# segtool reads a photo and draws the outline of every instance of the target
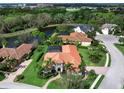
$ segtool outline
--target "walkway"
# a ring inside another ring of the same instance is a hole
[[[48,85],[53,81],[57,80],[57,79],[61,78],[61,75],[59,73],[57,76],[52,78],[48,80],[44,86],[41,88],[46,89],[47,89]]]
[[[6,79],[1,82],[13,82],[16,77],[17,76],[23,73],[23,72],[28,66],[32,61],[32,59],[31,59],[29,60],[28,60],[20,64],[20,66],[24,66],[22,67],[21,67],[15,72],[9,74]]]
[[[101,83],[99,87],[101,89],[118,89],[122,88],[122,87],[124,83],[124,57],[122,53],[114,46],[114,43],[118,43],[118,38],[114,36],[110,35],[100,35],[95,37],[97,38],[95,39],[102,41],[103,41],[104,44],[109,52],[111,56],[111,66],[110,66],[108,71],[105,75],[105,77]]]
[[[17,75],[19,75],[23,73],[23,72],[28,66],[32,61],[32,59],[31,59],[29,60],[28,60],[20,64],[20,66],[22,66],[22,68],[20,67],[17,71],[12,73],[4,80],[0,82],[0,88],[5,89],[42,89],[39,87],[35,86],[21,83],[13,82]]]
[[[105,75],[107,72],[109,68],[107,67],[99,67],[90,66],[86,67],[86,69],[87,71],[94,70],[96,74],[101,74]]]

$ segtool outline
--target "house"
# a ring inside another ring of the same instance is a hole
[[[24,56],[25,58],[25,55],[30,53],[33,47],[33,45],[31,44],[23,44],[18,47],[16,48],[1,48],[0,51],[0,57],[3,58],[11,58],[15,59],[19,62],[21,62],[23,58]]]
[[[76,32],[83,32],[84,33],[94,31],[94,30],[93,26],[86,24],[77,24],[73,25],[75,33]]]
[[[79,26],[73,29],[75,30],[73,31],[81,33],[86,33],[80,29],[82,28],[80,28]]]
[[[63,72],[61,71],[65,70],[63,68],[63,64],[72,64],[72,66],[74,70],[78,70],[78,68],[81,62],[81,58],[78,51],[76,46],[74,45],[64,45],[60,47],[62,48],[59,52],[58,50],[56,51],[51,52],[51,50],[49,53],[49,51],[45,54],[44,59],[44,61],[48,61],[50,59],[55,63],[54,66],[54,67],[56,70],[57,71]]]
[[[109,33],[113,34],[115,30],[115,26],[116,27],[118,26],[115,24],[109,24],[105,23],[107,24],[103,24],[101,28],[102,33],[106,35],[110,34]]]
[[[88,38],[87,34],[79,32],[74,32],[70,33],[70,35],[61,35],[59,36],[65,43],[69,41],[69,42],[74,43],[78,42],[83,46],[89,46],[91,44],[92,40],[91,38]]]

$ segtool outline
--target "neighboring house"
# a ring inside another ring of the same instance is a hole
[[[91,25],[85,24],[76,24],[72,27],[74,27],[74,31],[77,32],[84,32],[82,33],[94,31],[94,29]]]
[[[73,29],[75,30],[73,31],[81,33],[85,33],[85,32],[81,30],[79,26]]]
[[[55,51],[50,51],[49,53],[49,51],[45,54],[44,59],[46,61],[48,61],[50,58],[52,62],[53,60],[54,64],[53,67],[54,67],[57,72],[59,72],[57,71],[63,72],[64,68],[64,65],[62,64],[72,64],[72,66],[75,72],[76,71],[80,68],[78,68],[81,62],[81,58],[78,51],[76,46],[74,45],[65,45],[61,46],[61,49],[59,48],[58,47],[56,52],[54,47],[53,45],[53,50]],[[60,51],[57,50],[60,49]]]
[[[61,35],[58,37],[62,38],[62,39],[65,43],[69,41],[69,42],[74,43],[78,42],[83,46],[89,46],[91,44],[92,40],[91,38],[88,38],[87,34],[79,32],[72,32],[74,33],[70,33],[70,35]]]
[[[110,34],[108,33],[114,34],[115,28],[116,27],[118,26],[115,24],[103,24],[101,28],[102,33],[106,35]]]
[[[33,45],[31,44],[23,44],[18,47],[16,48],[1,48],[0,51],[0,57],[3,58],[11,58],[16,59],[19,63],[23,60],[23,56],[24,57],[32,51]]]

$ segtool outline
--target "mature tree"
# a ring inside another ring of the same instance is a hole
[[[56,32],[52,34],[47,41],[48,44],[51,45],[56,45],[56,42],[58,46],[59,42],[58,41],[60,40],[58,36],[58,32],[57,34]]]
[[[42,27],[48,25],[50,22],[51,24],[52,19],[50,14],[46,13],[41,13],[43,14],[38,14],[37,19],[36,19],[38,27]]]
[[[60,25],[56,27],[56,32],[58,32],[60,34],[68,34],[73,31],[72,27],[67,25]]]
[[[64,23],[73,23],[74,19],[74,15],[71,13],[67,12],[65,15],[64,19]]]
[[[64,19],[65,16],[61,13],[59,13],[55,15],[54,18],[54,22],[58,24],[59,24],[63,23]]]
[[[0,17],[0,33],[3,33],[4,21],[3,17],[1,15]]]
[[[37,26],[36,25],[36,19],[35,15],[31,14],[27,14],[23,16],[22,17],[27,27]]]

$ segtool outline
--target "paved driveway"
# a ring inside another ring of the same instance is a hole
[[[95,39],[103,41],[104,44],[109,52],[111,56],[111,65],[108,71],[105,75],[105,77],[101,84],[100,84],[99,88],[102,89],[117,89],[122,88],[122,87],[124,83],[124,57],[122,53],[114,46],[115,45],[113,44],[118,42],[118,38],[114,36],[106,35],[100,35],[95,37],[97,38]]]
[[[9,74],[6,79],[5,79],[2,81],[0,82],[13,82],[16,77],[17,76],[23,73],[23,72],[28,66],[32,61],[32,59],[31,59],[29,60],[28,60],[24,62],[21,63],[20,66],[24,66],[25,67],[21,67],[16,71],[14,72]]]
[[[28,60],[20,64],[20,66],[25,66],[22,68],[20,67],[17,71],[12,73],[4,80],[0,82],[0,88],[5,89],[40,89],[40,87],[35,86],[21,83],[13,82],[17,75],[18,75],[22,74],[25,69],[27,68],[30,63],[31,63],[32,59]]]

